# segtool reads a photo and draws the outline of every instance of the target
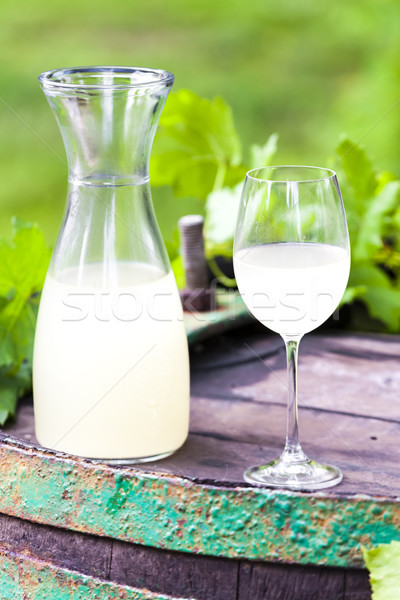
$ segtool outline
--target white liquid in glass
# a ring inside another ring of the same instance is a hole
[[[307,243],[276,243],[261,245],[241,250],[234,255],[234,268],[239,290],[247,306],[256,318],[273,331],[288,336],[300,336],[318,327],[332,314],[337,307],[346,288],[350,266],[350,255],[345,249],[327,244]]]
[[[113,271],[112,285],[103,285],[104,266],[99,264],[86,265],[82,272],[75,268],[67,269],[56,279],[48,275],[43,290],[36,333],[34,357],[34,407],[37,439],[42,445],[82,456],[113,459],[149,457],[174,451],[181,446],[187,437],[189,414],[189,369],[187,340],[184,328],[181,304],[173,274],[164,274],[156,268],[142,263],[120,262]]]

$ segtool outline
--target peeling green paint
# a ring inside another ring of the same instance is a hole
[[[186,332],[189,344],[193,344],[210,337],[231,329],[235,329],[251,321],[255,318],[250,314],[239,293],[233,290],[226,291],[218,290],[217,301],[219,307],[206,313],[191,313],[185,312],[184,319]]]
[[[165,595],[155,594],[147,590],[141,590],[108,582],[80,574],[76,572],[60,568],[44,561],[33,559],[23,554],[17,554],[0,547],[0,580],[1,600],[47,600],[52,599],[65,600],[178,600]]]
[[[184,478],[143,472],[133,467],[117,468],[36,448],[4,436],[0,448],[0,512],[42,523],[159,548],[218,556],[307,564],[351,567],[362,565],[361,545],[370,546],[400,539],[400,500],[351,496],[339,497],[321,493],[313,495],[279,490],[203,485]]]
[[[110,515],[115,514],[123,507],[127,500],[129,494],[132,489],[132,482],[126,479],[117,476],[115,479],[116,489],[114,494],[109,498],[107,502],[106,510]]]

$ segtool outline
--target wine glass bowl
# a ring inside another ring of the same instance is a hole
[[[341,481],[343,475],[336,467],[321,465],[309,459],[301,449],[298,432],[297,401],[297,355],[299,342],[304,334],[320,326],[336,309],[346,288],[350,267],[350,248],[346,219],[340,190],[335,172],[317,167],[279,166],[252,170],[247,174],[242,194],[234,245],[234,269],[239,290],[249,310],[263,324],[283,337],[287,349],[289,389],[286,446],[280,458],[266,465],[249,469],[244,476],[246,481],[258,485],[278,486],[294,489],[319,489],[335,485]]]

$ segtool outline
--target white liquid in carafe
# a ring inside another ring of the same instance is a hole
[[[161,270],[143,263],[119,262],[106,278],[103,264],[88,264],[82,270],[70,267],[55,278],[48,274],[42,295],[35,340],[33,377],[36,438],[44,446],[86,457],[112,459],[131,459],[157,456],[174,451],[182,445],[188,435],[189,405],[189,360],[180,299],[172,272],[165,275]]]

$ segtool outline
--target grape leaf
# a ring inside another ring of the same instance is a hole
[[[186,281],[185,274],[182,257],[180,254],[171,261],[171,265],[177,285],[179,289],[184,289]]]
[[[379,268],[370,264],[367,263],[363,264],[353,264],[349,279],[349,287],[365,287],[365,291],[359,296],[365,304],[371,317],[376,318],[383,322],[391,333],[400,330],[400,290],[395,289],[389,277]]]
[[[19,388],[15,378],[5,375],[0,374],[0,425],[3,425],[10,416],[15,416],[17,403],[19,394]]]
[[[350,304],[354,301],[363,297],[367,290],[367,287],[364,285],[359,285],[357,286],[347,286],[343,296],[340,302],[340,306],[343,306],[345,304]]]
[[[400,587],[400,541],[393,541],[389,544],[381,544],[377,547],[370,550],[362,549],[364,559],[366,566],[370,572],[370,581],[373,593],[372,600],[398,600]]]
[[[212,100],[201,98],[191,91],[184,89],[170,96],[161,118],[151,158],[151,180],[153,185],[171,185],[177,196],[190,196],[205,199],[211,190],[222,187],[230,169],[239,176],[243,175],[238,167],[241,161],[241,143],[234,124],[231,108],[222,98],[217,97]]]
[[[364,150],[347,138],[343,138],[337,149],[340,158],[338,175],[343,195],[349,229],[352,252],[352,263],[349,282],[349,292],[347,298],[359,299],[364,303],[370,316],[379,320],[385,325],[388,331],[395,332],[400,331],[400,298],[399,294],[400,254],[400,223],[395,218],[399,209],[400,189],[400,181],[392,172],[375,173]]]
[[[353,264],[350,274],[348,285],[351,287],[355,287],[365,285],[375,287],[381,287],[386,289],[390,289],[391,285],[390,279],[388,277],[381,269],[368,263],[360,264]]]
[[[273,157],[274,157],[277,151],[278,134],[274,133],[268,139],[264,146],[257,145],[255,144],[251,146],[250,151],[250,168],[252,169],[260,167],[269,166]]]
[[[352,142],[348,137],[343,137],[340,142],[337,148],[337,152],[339,156],[339,160],[347,176],[349,183],[353,190],[355,198],[363,203],[375,194],[377,183],[377,179],[370,162],[363,148]]]
[[[14,234],[12,244],[0,239],[0,421],[2,425],[8,416],[14,414],[17,400],[20,395],[30,389],[34,335],[39,302],[39,295],[42,289],[50,257],[50,251],[45,242],[43,234],[33,225],[14,220],[13,225]]]
[[[394,211],[399,204],[400,181],[393,181],[386,184],[378,195],[373,197],[366,211],[360,224],[353,250],[353,256],[355,260],[363,261],[374,258],[376,254],[384,245],[383,238],[386,225],[385,217]]]
[[[213,191],[208,195],[206,202],[206,211],[204,231],[205,231],[206,247],[207,256],[210,258],[217,255],[232,256],[234,235],[241,194],[243,186],[243,178],[235,187],[225,187],[221,189]],[[260,167],[265,166],[271,161],[277,150],[278,134],[272,134],[268,139],[264,146],[254,145],[251,148],[251,167]]]
[[[22,392],[30,389],[32,376],[31,369],[26,360],[20,367],[17,373],[7,373],[7,368],[0,368],[0,425],[3,425],[10,416],[14,416],[16,412],[17,401]]]
[[[392,288],[374,287],[368,287],[367,291],[363,294],[362,299],[366,305],[371,316],[372,317],[380,320],[386,325],[388,332],[395,333],[400,330],[400,291]]]
[[[225,255],[232,255],[232,248],[237,216],[243,184],[241,183],[233,188],[225,188],[210,193],[207,198],[206,205],[206,214],[204,228],[206,243],[206,251],[208,256]]]
[[[0,238],[0,296],[9,296],[11,290],[15,290],[13,302],[20,296],[32,295],[41,291],[49,261],[50,251],[45,242],[43,235],[36,226],[13,219],[14,236],[11,244]]]

